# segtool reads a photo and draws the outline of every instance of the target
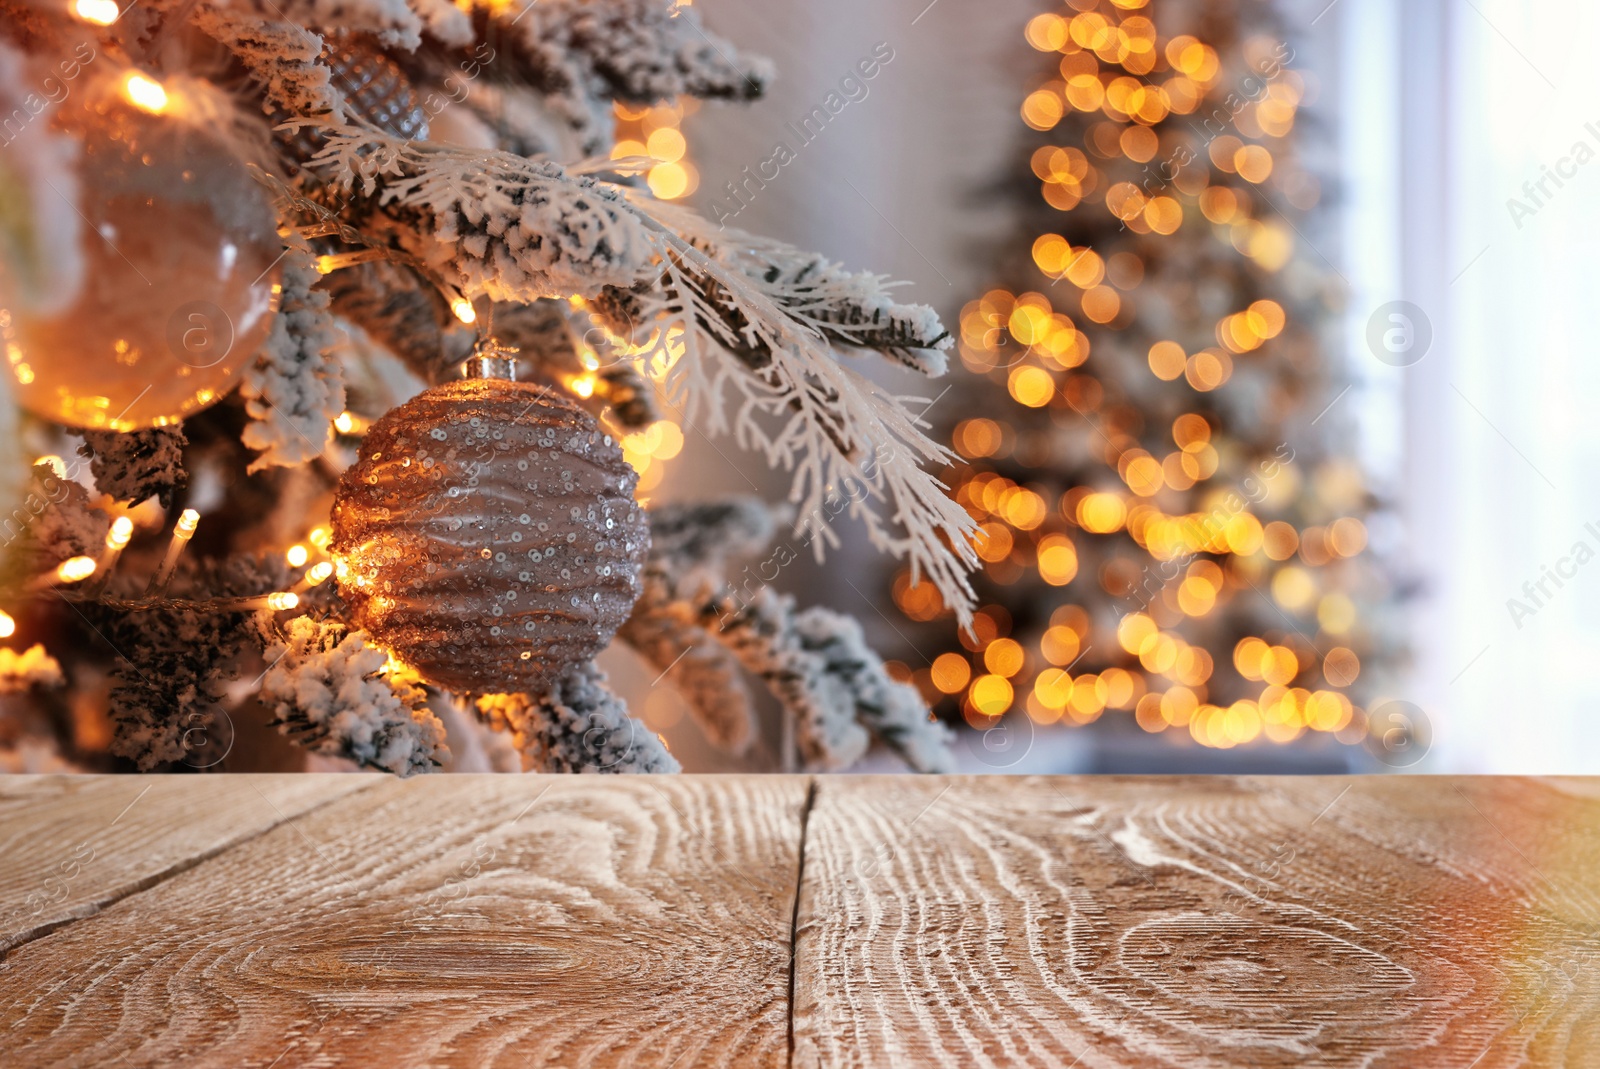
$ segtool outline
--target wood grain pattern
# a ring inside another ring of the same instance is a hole
[[[1600,809],[1592,782],[1412,777],[1274,779],[944,778],[821,778],[810,819],[798,918],[793,1030],[796,1066],[1183,1066],[1471,1067],[1600,1065]]]
[[[345,776],[262,777],[184,776],[116,777],[51,776],[0,776],[0,957],[11,948],[72,920],[89,916],[105,906],[321,804],[375,784],[376,778]]]
[[[1600,779],[1364,778],[438,777],[402,782],[374,777],[229,777],[0,779],[0,904],[38,905],[38,877],[93,843],[39,919],[2,929],[14,945],[0,962],[0,1061],[6,1066],[113,1065],[648,1066],[1083,1066],[1570,1067],[1600,1065]]]
[[[0,1026],[6,1066],[289,1066],[351,1064],[383,1066],[762,1066],[787,1062],[790,941],[806,780],[794,777],[503,777],[391,780],[317,810],[12,951],[0,966]]]

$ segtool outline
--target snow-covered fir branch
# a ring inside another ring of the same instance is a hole
[[[306,749],[405,776],[431,770],[447,756],[444,727],[427,705],[427,694],[412,673],[392,661],[386,652],[370,644],[364,632],[348,630],[342,625],[301,616],[287,623],[281,640],[267,649],[264,655],[270,665],[262,680],[260,698],[273,712],[279,729]]]
[[[111,674],[110,712],[114,727],[112,751],[135,762],[144,771],[179,762],[198,769],[217,768],[232,740],[220,727],[227,684],[237,676],[243,655],[259,651],[270,628],[270,614],[240,610],[198,608],[191,599],[188,604],[166,604],[127,610],[114,601],[84,604],[80,609],[117,653],[119,659]],[[208,559],[182,558],[171,588],[174,599],[251,597],[288,588],[292,574],[282,555],[236,555]],[[307,593],[304,607],[317,610],[333,592],[315,589]],[[128,594],[143,590],[142,577],[123,575],[116,579]]]
[[[651,541],[649,568],[670,581],[674,598],[707,597],[726,582],[729,564],[735,560],[751,557],[769,545],[777,532],[777,520],[785,514],[752,497],[732,497],[701,503],[675,503],[656,507],[650,511]]]
[[[247,470],[252,472],[273,466],[294,466],[314,459],[324,451],[335,420],[345,407],[345,392],[341,365],[330,353],[343,337],[329,311],[330,295],[316,287],[321,278],[309,249],[302,242],[288,249],[282,259],[282,292],[279,311],[258,357],[244,369],[240,388],[251,420],[242,433],[242,443],[260,454]]]
[[[164,507],[170,505],[173,493],[186,485],[188,477],[183,465],[183,450],[188,442],[180,425],[124,432],[85,429],[79,452],[90,459],[90,467],[96,488],[116,501],[135,504],[154,496]]]
[[[5,586],[17,586],[72,557],[99,554],[112,521],[106,512],[94,505],[87,490],[78,483],[58,475],[49,463],[37,463],[32,469],[24,498],[18,507],[0,518],[0,544]]]
[[[761,96],[774,76],[771,63],[763,58],[749,56],[702,27],[698,11],[669,0],[542,0],[538,4],[515,5],[494,18],[501,38],[510,44],[508,61],[517,74],[545,95],[545,105],[572,129],[584,155],[602,151],[609,136],[611,100],[620,100],[641,106],[685,96],[749,100]]]
[[[448,0],[242,0],[186,6],[179,0],[146,0],[144,7],[159,7],[170,17],[188,10],[191,23],[229,50],[256,81],[270,110],[297,116],[330,115],[341,122],[345,117],[342,97],[331,80],[329,68],[320,62],[325,36],[334,33],[365,36],[384,47],[410,52],[421,44],[424,34],[445,45],[462,46],[472,42],[473,32],[469,17]]]
[[[480,715],[498,730],[509,732],[529,771],[591,773],[675,773],[681,768],[659,739],[644,724],[632,718],[621,700],[605,686],[605,675],[590,661],[571,668],[546,694],[535,699],[519,693],[482,696],[476,704]]]
[[[658,241],[616,188],[591,177],[571,174],[560,165],[501,152],[406,141],[361,128],[334,125],[317,127],[327,133],[326,145],[309,164],[339,186],[373,197],[397,219],[395,236],[401,247],[445,281],[470,297],[483,293],[498,301],[528,302],[543,297],[595,296],[607,285],[625,287],[655,278]]]
[[[316,62],[322,50],[322,37],[280,17],[264,17],[247,9],[223,5],[201,5],[192,15],[194,26],[223,45],[258,84],[267,108],[292,115],[342,114],[341,100],[332,86],[329,68]]]
[[[715,746],[734,754],[744,753],[754,737],[754,722],[750,696],[741,676],[739,663],[728,648],[710,638],[687,603],[643,598],[628,622],[618,631],[618,637],[643,657],[665,679],[684,700],[701,731]]]
[[[789,315],[749,277],[678,238],[667,258],[665,318],[683,327],[680,341],[658,331],[655,357],[665,369],[667,396],[682,407],[684,420],[709,434],[731,432],[742,447],[761,452],[771,465],[793,471],[789,501],[796,506],[797,532],[819,558],[839,543],[830,502],[844,499],[847,513],[861,521],[875,547],[908,560],[914,575],[930,580],[963,625],[970,617],[973,594],[966,575],[976,558],[970,543],[975,522],[925,467],[952,462],[953,453],[924,434],[925,423],[907,407],[918,400],[889,397],[868,379],[839,362],[817,329]],[[753,370],[736,353],[751,350],[772,354],[769,362]],[[730,309],[744,325],[730,331]]]
[[[213,767],[221,755],[212,752],[220,738],[205,729],[216,722],[216,709],[225,697],[225,683],[239,653],[249,645],[248,631],[242,627],[239,614],[213,614],[179,610],[154,609],[135,613],[106,613],[98,627],[120,654],[111,675],[110,712],[114,727],[111,752],[133,761],[142,772],[183,761],[194,767]]]
[[[915,686],[891,678],[881,658],[867,646],[860,624],[855,619],[822,607],[808,607],[795,617],[795,628],[803,647],[826,662],[828,674],[844,680],[850,690],[858,721],[914,770],[926,773],[953,773],[956,766],[951,748],[954,738],[949,729],[930,715],[926,704]]]
[[[895,302],[891,291],[901,285],[873,272],[851,272],[819,255],[776,240],[735,229],[713,229],[701,215],[671,203],[651,202],[648,209],[713,259],[737,270],[788,315],[840,346],[877,351],[926,376],[944,375],[953,339],[931,306]],[[755,366],[763,366],[771,357],[737,317],[736,307],[724,311],[724,337],[730,333],[736,340],[730,347]]]
[[[844,677],[831,671],[829,661],[807,649],[796,624],[793,597],[764,587],[745,603],[729,597],[718,598],[702,608],[701,616],[711,637],[731,650],[747,670],[761,679],[793,719],[796,741],[806,768],[827,771],[845,768],[864,757],[870,738],[858,721],[852,689]]]

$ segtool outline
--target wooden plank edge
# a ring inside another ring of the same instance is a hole
[[[75,923],[92,917],[121,901],[149,890],[220,855],[247,844],[278,827],[327,807],[339,804],[375,787],[390,777],[362,776],[372,781],[360,783],[345,793],[316,803],[291,815],[286,814],[268,798],[268,803],[278,813],[279,819],[255,830],[218,843],[196,854],[176,860],[164,868],[121,886],[108,889],[104,895],[77,908],[67,916],[52,918],[10,935],[0,934],[0,966],[12,950],[38,940]]]

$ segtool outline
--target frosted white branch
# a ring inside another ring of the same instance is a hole
[[[369,644],[365,632],[347,632],[342,626],[301,617],[288,622],[284,639],[263,654],[270,665],[262,680],[260,700],[274,711],[279,729],[313,752],[346,758],[403,776],[429,771],[447,754],[444,726],[428,708],[426,691],[392,662],[384,651]]]
[[[286,251],[282,261],[282,296],[279,310],[260,355],[243,371],[241,389],[251,421],[242,433],[242,443],[261,454],[248,468],[252,472],[271,466],[294,466],[313,460],[324,451],[335,420],[346,406],[342,366],[329,353],[344,337],[329,312],[330,296],[316,286],[320,278],[309,250],[300,246]]]
[[[662,743],[645,725],[629,716],[625,704],[605,686],[605,675],[590,661],[570,669],[546,694],[535,700],[523,694],[486,695],[477,701],[478,712],[496,729],[510,732],[515,746],[524,756],[524,765],[529,771],[595,773],[676,773],[681,768]]]

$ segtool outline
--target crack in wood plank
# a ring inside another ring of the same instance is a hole
[[[12,951],[69,926],[94,917],[120,902],[153,889],[171,879],[231,851],[244,846],[299,817],[305,817],[372,787],[375,783],[362,785],[347,793],[326,798],[290,816],[279,810],[277,820],[241,837],[223,841],[192,856],[180,859],[161,869],[113,889],[70,915],[47,922],[13,936],[6,937],[0,944],[0,966]]]
[[[804,886],[806,849],[808,840],[809,819],[816,800],[818,787],[816,777],[808,777],[806,795],[801,809],[799,843],[797,850],[796,876],[790,922],[790,951],[788,965],[788,980],[786,1014],[787,1019],[788,1065],[792,1066],[795,1046],[794,1024],[795,1018],[794,1008],[796,975],[796,961],[799,953],[800,935],[798,928],[800,912],[800,890]]]

